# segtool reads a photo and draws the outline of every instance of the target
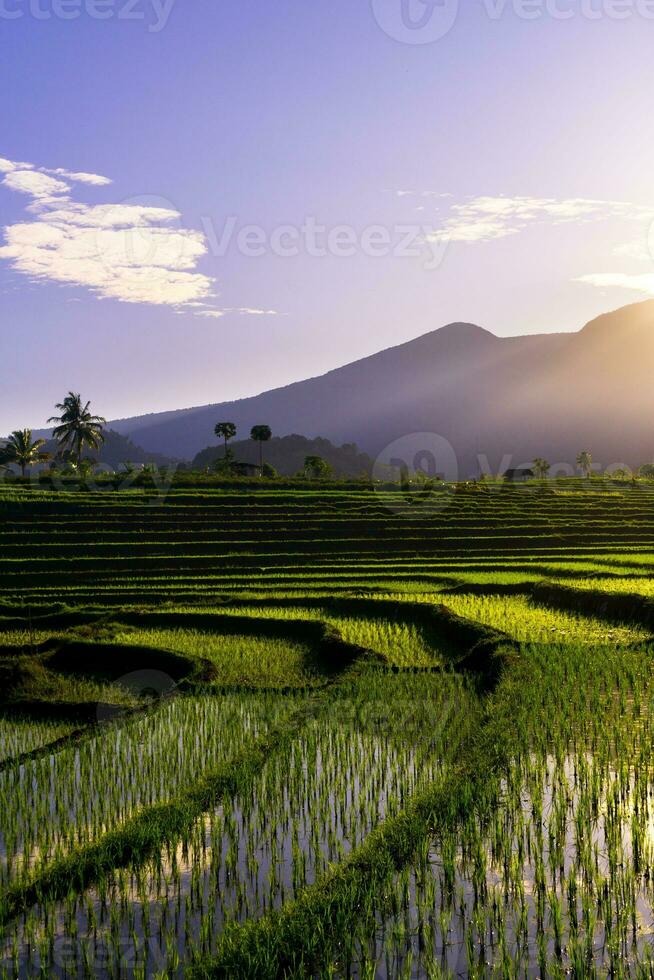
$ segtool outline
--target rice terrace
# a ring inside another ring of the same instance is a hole
[[[181,474],[164,498],[145,473],[128,489],[14,481],[2,485],[0,665],[4,701],[0,718],[0,918],[3,976],[246,977],[652,976],[654,923],[654,805],[650,772],[654,724],[654,676],[651,665],[654,618],[654,487],[646,480],[577,479],[413,488],[365,483],[197,479]],[[432,494],[448,493],[447,505],[428,506]]]

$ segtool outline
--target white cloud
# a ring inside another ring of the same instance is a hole
[[[570,222],[595,221],[611,218],[642,221],[654,219],[654,207],[623,202],[576,198],[565,199],[541,198],[525,196],[508,197],[496,196],[479,196],[451,206],[443,225],[427,238],[432,241],[446,241],[472,244],[501,239],[521,232],[534,223],[557,225]],[[409,194],[432,195],[432,192],[406,192],[397,192],[402,196]]]
[[[443,198],[441,199],[453,198],[454,194],[427,190],[397,190],[395,192],[397,197],[402,197],[411,196],[425,198]]]
[[[67,193],[70,189],[69,185],[46,174],[30,169],[14,169],[6,174],[2,182],[6,186],[15,191],[29,195],[40,201],[44,199],[49,200]]]
[[[616,288],[636,291],[647,296],[654,296],[654,273],[649,272],[641,273],[633,273],[621,271],[610,272],[592,273],[577,278],[573,281],[591,285],[601,289]],[[654,262],[654,226],[652,222],[652,215],[643,209],[642,217],[647,219],[647,226],[640,238],[615,246],[612,251],[614,255],[632,262],[647,263],[651,269]]]
[[[651,262],[654,260],[654,256],[648,245],[646,240],[641,239],[619,245],[613,249],[613,254],[619,256],[628,258],[643,262],[644,261]]]
[[[50,210],[46,220],[92,228],[111,228],[124,229],[145,228],[153,224],[164,223],[169,225],[180,220],[180,214],[173,208],[139,204],[114,204],[92,206],[79,204],[69,201],[61,201],[59,207]]]
[[[519,229],[507,226],[503,221],[492,220],[468,219],[457,220],[453,219],[447,222],[443,230],[427,236],[430,241],[451,241],[463,243],[473,243],[484,242],[504,238],[517,233]]]
[[[32,165],[28,163],[19,163],[0,157],[0,173],[8,173],[14,170],[21,169],[32,169]]]
[[[41,168],[0,159],[3,187],[33,198],[27,209],[35,218],[4,227],[5,243],[0,249],[0,259],[8,260],[16,271],[34,279],[87,287],[99,297],[134,303],[142,303],[183,307],[194,302],[207,301],[213,294],[214,280],[196,271],[198,262],[207,252],[206,238],[201,232],[182,227],[180,214],[173,208],[138,203],[89,205],[72,199],[71,182],[104,187],[110,180],[99,175]]]
[[[267,309],[263,309],[245,307],[241,308],[209,309],[199,311],[196,315],[200,317],[211,318],[220,318],[228,314],[262,316],[275,316],[280,315],[277,310]]]
[[[235,312],[241,315],[270,316],[279,315],[277,311],[269,309],[247,308],[237,308],[232,310],[228,310],[225,312]]]
[[[637,291],[646,295],[654,296],[654,273],[638,274],[612,273],[602,273],[585,275],[572,280],[601,288],[614,287]]]
[[[65,177],[70,180],[75,182],[79,182],[96,186],[105,186],[113,183],[109,178],[99,175],[82,172],[71,172],[62,168],[47,170],[44,167],[44,172]]]
[[[63,168],[56,168],[36,167],[30,163],[12,161],[8,159],[0,157],[0,173],[8,173],[18,170],[34,170],[41,173],[64,177],[74,182],[79,182],[97,186],[103,186],[113,183],[110,179],[100,175],[84,172],[72,172]]]

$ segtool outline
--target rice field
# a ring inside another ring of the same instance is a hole
[[[8,761],[15,757],[23,755],[66,736],[75,731],[76,726],[71,722],[51,720],[37,720],[28,716],[0,714],[0,763]]]
[[[0,486],[0,977],[377,977],[652,976],[654,972],[654,677],[651,666],[654,619],[654,492],[641,485],[608,488],[571,479],[535,493],[527,486],[453,488],[447,509],[424,513],[365,486],[307,489],[178,487],[163,502],[145,489],[96,493]]]
[[[192,629],[135,629],[118,632],[115,636],[116,642],[167,650],[186,655],[190,658],[199,657],[209,660],[215,668],[215,680],[227,686],[274,687],[305,687],[319,682],[321,678],[318,672],[312,669],[310,645],[289,640],[236,635],[222,635],[218,632],[209,632]]]

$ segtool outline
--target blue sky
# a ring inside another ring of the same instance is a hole
[[[646,0],[485,0],[429,6],[421,0],[277,0],[24,0],[0,0],[0,225],[0,305],[3,375],[0,397],[0,431],[42,423],[69,388],[79,390],[108,418],[239,397],[315,374],[456,320],[471,320],[501,335],[574,329],[604,310],[654,294],[650,228],[654,214],[654,140],[651,134],[654,4]],[[402,2],[411,16],[442,36],[430,39],[400,20]]]

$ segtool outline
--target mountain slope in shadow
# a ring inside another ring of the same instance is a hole
[[[187,459],[216,441],[212,431],[217,420],[233,420],[243,438],[253,424],[268,423],[276,436],[298,432],[310,438],[322,435],[335,443],[353,442],[372,456],[397,437],[416,432],[436,432],[453,443],[463,477],[477,473],[478,454],[484,454],[494,468],[508,455],[514,465],[542,455],[552,462],[573,462],[579,450],[589,448],[604,466],[620,462],[635,466],[654,459],[654,437],[652,371],[654,364],[654,300],[625,307],[591,321],[580,332],[500,338],[473,324],[453,323],[394,348],[388,349],[319,376],[241,400],[111,422],[112,429],[129,436],[146,450]]]

